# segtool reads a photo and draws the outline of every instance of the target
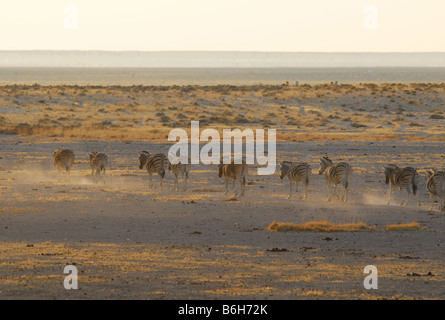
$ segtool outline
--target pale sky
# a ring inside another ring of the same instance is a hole
[[[129,50],[150,51],[179,50],[231,51],[340,52],[445,52],[445,0],[269,0],[89,0],[12,0],[0,2],[0,50],[110,50],[125,51]]]

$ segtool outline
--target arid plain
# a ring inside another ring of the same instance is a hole
[[[426,168],[445,169],[445,84],[358,84],[354,85],[246,86],[67,86],[13,85],[0,87],[0,299],[411,299],[445,299],[445,215],[436,208],[431,211],[426,185]],[[277,161],[307,161],[312,167],[308,200],[300,200],[303,187],[288,200],[289,181],[279,179],[279,163],[275,175],[258,176],[254,166],[250,167],[245,197],[224,193],[224,181],[218,178],[217,166],[192,165],[187,191],[173,191],[173,174],[167,171],[165,189],[160,191],[158,177],[154,176],[154,189],[148,189],[148,173],[138,168],[138,151],[168,152],[167,134],[173,128],[189,130],[191,121],[198,121],[201,128],[277,129]],[[400,206],[401,196],[397,191],[390,206],[386,202],[388,189],[383,174],[383,166],[390,163],[417,168],[420,175],[419,193],[420,207],[412,195],[408,206]],[[319,157],[327,154],[335,162],[348,161],[353,169],[349,202],[327,201],[327,188],[323,176],[318,175]],[[59,147],[73,150],[76,158],[69,183],[65,174],[59,182],[51,154]],[[89,151],[105,152],[110,159],[104,182],[93,184],[88,158]],[[79,290],[66,290],[63,285],[65,265],[75,265],[79,272]],[[363,285],[366,265],[375,265],[378,271],[378,289],[366,290]],[[303,224],[313,222],[315,226],[303,231],[275,231],[269,227],[274,222]],[[324,221],[346,227],[340,231],[317,230]],[[365,226],[351,231],[346,226]]]

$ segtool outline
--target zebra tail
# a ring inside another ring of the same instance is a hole
[[[412,178],[412,182],[413,194],[416,195],[417,195],[417,190],[418,188],[416,178],[417,178],[415,173]]]
[[[69,157],[67,163],[66,167],[66,171],[68,172],[71,166],[71,160],[72,162],[71,157]]]

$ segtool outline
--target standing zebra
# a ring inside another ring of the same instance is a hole
[[[108,159],[107,155],[103,153],[99,153],[95,151],[91,151],[89,155],[90,163],[90,164],[92,168],[92,172],[91,174],[95,183],[97,184],[98,183],[98,179],[100,175],[101,171],[103,171],[104,176],[106,172],[106,167],[108,163]],[[104,179],[104,185],[105,183],[105,177]]]
[[[151,154],[145,151],[139,152],[139,158],[140,164],[139,168],[141,169],[145,166],[149,175],[149,187],[151,188],[153,187],[152,178],[152,174],[156,173],[160,176],[161,180],[161,191],[163,188],[163,184],[166,170],[169,166],[169,161],[167,155],[161,153],[155,154]]]
[[[235,190],[235,180],[239,180],[241,188],[241,196],[243,196],[245,191],[246,179],[248,172],[248,166],[243,160],[243,164],[233,164],[235,163],[227,164],[223,164],[222,159],[218,167],[219,171],[218,175],[220,178],[224,176],[225,182],[225,196],[228,192],[228,179],[232,179],[233,183],[233,187]]]
[[[419,198],[417,193],[418,185],[418,178],[419,176],[415,168],[409,167],[400,168],[396,165],[392,164],[388,164],[388,165],[384,167],[385,171],[385,183],[390,185],[389,194],[387,203],[389,206],[393,190],[397,186],[399,187],[402,195],[403,188],[407,190],[407,196],[405,204],[402,199],[401,205],[407,205],[409,200],[409,196],[411,192],[409,187],[412,186],[413,194],[416,195],[418,205],[420,206]]]
[[[303,198],[304,200],[307,198],[308,190],[309,177],[311,172],[310,166],[306,163],[294,163],[287,161],[281,162],[280,175],[280,180],[287,176],[289,180],[289,194],[288,199],[292,198],[291,197],[292,191],[292,185],[294,181],[296,185],[296,192],[298,192],[298,183],[303,182],[305,189],[305,193]]]
[[[433,210],[434,200],[434,196],[437,196],[439,199],[439,211],[445,211],[445,171],[437,171],[432,169],[427,172],[428,176],[427,185],[427,189],[430,195],[431,205],[429,210]]]
[[[325,177],[327,185],[329,190],[329,194],[328,201],[331,201],[332,191],[331,184],[334,184],[334,194],[338,200],[340,198],[337,194],[337,188],[338,184],[342,184],[344,188],[344,192],[341,199],[342,201],[346,202],[348,198],[348,190],[349,180],[352,174],[352,170],[349,164],[344,162],[341,162],[335,165],[331,162],[333,161],[326,156],[319,158],[320,166],[319,175],[325,173]]]
[[[73,167],[75,157],[73,151],[68,149],[62,150],[60,148],[56,148],[58,149],[53,153],[53,162],[54,166],[58,169],[58,181],[60,181],[61,180],[60,175],[61,174],[61,170],[65,170],[67,172],[68,176],[68,182],[70,182],[70,172],[72,165]]]
[[[173,164],[169,163],[169,165],[168,169],[171,170],[175,177],[174,186],[174,190],[179,190],[178,180],[178,176],[181,175],[181,176],[184,181],[184,191],[186,191],[187,181],[189,176],[189,172],[191,167],[190,161],[190,157],[189,159],[189,163],[183,164],[180,162],[177,164]]]

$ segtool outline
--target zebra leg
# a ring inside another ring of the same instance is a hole
[[[291,197],[292,191],[292,184],[293,184],[292,180],[289,179],[289,194],[288,199],[292,198]]]
[[[106,170],[107,169],[103,168],[103,183],[105,186],[105,178]]]
[[[68,183],[70,183],[70,169],[67,170],[68,179]]]
[[[228,193],[228,178],[225,178],[225,195],[229,194]]]
[[[241,178],[244,180],[242,181],[243,189],[241,191],[241,195],[244,196],[244,192],[246,189],[246,177]]]
[[[308,183],[304,183],[305,187],[305,193],[303,199],[304,200],[308,199],[307,198],[308,192]]]
[[[343,195],[341,199],[341,200],[345,202],[347,202],[348,198],[348,188],[346,187],[345,186]]]
[[[178,176],[175,174],[174,184],[173,191],[177,191],[179,189],[177,188],[178,182]]]
[[[298,192],[298,184],[300,183],[296,182],[296,192]],[[304,198],[303,197],[301,194],[299,197],[300,200]],[[304,182],[303,183],[304,185]]]
[[[332,197],[332,192],[331,183],[327,181],[328,191],[329,194],[328,197],[327,201],[330,202]]]
[[[149,188],[152,188],[153,187],[152,182],[152,175],[150,172],[149,177]]]
[[[241,176],[240,178],[241,188],[241,196],[244,196],[245,190],[246,179],[245,178]]]
[[[418,190],[417,189],[416,196],[417,204],[420,208],[421,204],[419,198]]]
[[[336,184],[334,184],[334,194],[337,200],[341,199],[340,198],[338,195],[337,190],[338,185]]]
[[[188,178],[188,174],[186,171],[185,176],[185,180],[183,176],[184,182],[184,191],[188,190],[187,189],[187,182]]]
[[[346,202],[348,198],[348,186],[346,182],[343,185],[344,189],[343,196],[342,194],[341,201],[342,201]]]
[[[394,188],[392,184],[390,186],[388,198],[387,205],[390,205],[391,197],[392,197],[392,193]]]
[[[429,211],[432,211],[433,210],[434,202],[434,196],[431,192],[429,195],[430,195],[430,202],[431,202],[430,206]],[[439,210],[440,208],[440,203],[439,205]]]
[[[407,205],[409,201],[409,197],[411,192],[410,191],[408,187],[406,188],[407,192],[406,202],[404,203],[402,198],[401,206],[402,205],[407,206]],[[401,193],[403,196],[403,191],[401,188]]]

